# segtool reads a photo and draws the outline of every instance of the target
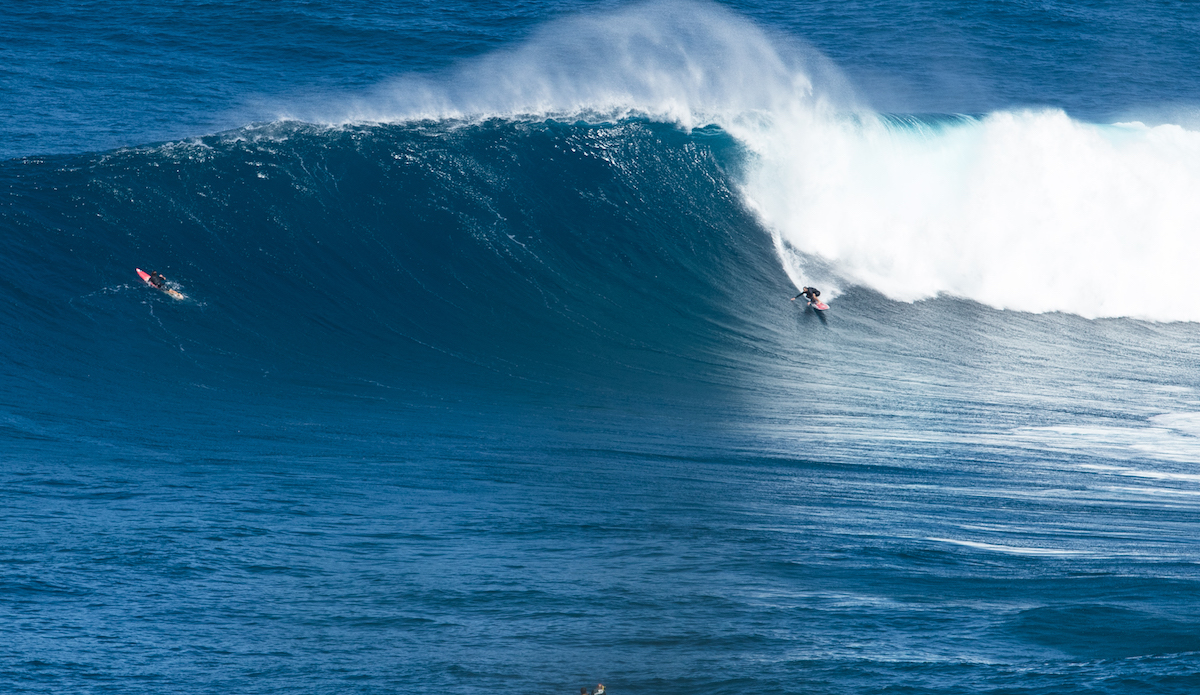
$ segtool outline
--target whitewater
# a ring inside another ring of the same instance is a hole
[[[469,693],[484,689],[544,693],[713,693],[1192,693],[1200,689],[1200,514],[1200,302],[1191,288],[1200,219],[1200,13],[1182,4],[1125,8],[1016,3],[534,2],[514,4],[126,2],[99,11],[73,2],[7,8],[0,101],[0,688],[13,693]],[[832,308],[821,315],[790,298],[814,283]],[[134,268],[163,272],[182,301],[141,283]]]

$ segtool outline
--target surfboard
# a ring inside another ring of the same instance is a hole
[[[182,300],[186,298],[182,293],[172,288],[166,287],[161,288],[157,287],[150,282],[150,274],[139,268],[135,268],[136,272],[143,281],[152,288],[157,289],[177,300]]]
[[[828,310],[829,306],[819,301],[814,302],[809,302],[809,306],[813,307],[815,310],[822,311]]]

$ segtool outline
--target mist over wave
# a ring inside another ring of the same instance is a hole
[[[400,77],[339,112],[325,108],[302,113],[304,118],[336,122],[551,117],[597,121],[643,116],[689,128],[718,124],[754,154],[742,177],[742,194],[772,234],[786,272],[797,286],[814,282],[829,287],[832,296],[851,285],[867,286],[895,300],[914,301],[944,294],[968,298],[998,308],[1036,312],[1061,311],[1094,318],[1131,316],[1156,320],[1200,320],[1200,302],[1190,290],[1190,273],[1200,258],[1200,156],[1200,133],[1175,125],[1085,124],[1056,109],[1002,111],[978,116],[882,115],[869,110],[834,64],[800,41],[770,32],[717,4],[669,1],[552,21],[519,46],[469,61],[449,75]]]
[[[783,113],[797,108],[839,111],[858,108],[849,82],[825,56],[795,38],[769,32],[741,16],[714,3],[687,0],[638,4],[615,11],[568,16],[546,24],[520,45],[469,60],[445,75],[406,75],[387,82],[369,94],[343,104],[288,111],[286,115],[331,122],[485,119],[495,117],[581,117],[591,119],[619,119],[634,115],[694,127],[725,122],[754,113]]]

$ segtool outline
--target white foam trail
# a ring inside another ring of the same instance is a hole
[[[1171,413],[1152,416],[1149,421],[1155,426],[1172,430],[1178,433],[1192,437],[1200,437],[1200,413]]]
[[[963,546],[977,549],[1016,555],[1037,556],[1077,556],[1094,554],[1087,551],[1083,551],[1060,549],[1052,549],[1032,547],[1011,546],[981,542],[944,538],[929,537],[926,540]]]
[[[1147,457],[1190,465],[1200,460],[1200,413],[1172,413],[1153,416],[1148,421],[1148,426],[1128,427],[1101,426],[1079,427],[1035,427],[1019,428],[1012,433],[1017,439],[1039,447],[1098,456],[1112,460],[1135,460]],[[1081,467],[1112,472],[1117,474],[1177,481],[1200,482],[1200,473],[1172,471],[1141,471],[1136,469],[1086,464],[1080,464]]]
[[[449,75],[399,78],[327,122],[514,117],[616,118],[637,114],[690,127],[717,123],[746,145],[754,156],[742,186],[746,200],[772,232],[785,269],[797,286],[816,282],[831,296],[848,283],[868,286],[896,300],[912,301],[949,293],[996,307],[1036,312],[1063,311],[1090,317],[1134,316],[1158,320],[1200,321],[1200,297],[1193,279],[1200,264],[1200,132],[1173,125],[1094,125],[1077,121],[1056,110],[1001,112],[939,124],[901,123],[858,109],[846,82],[827,60],[794,40],[772,35],[716,4],[683,1],[648,4],[550,22],[519,47],[471,60]]]

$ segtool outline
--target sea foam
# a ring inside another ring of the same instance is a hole
[[[786,267],[795,278],[822,272],[832,283],[866,285],[894,299],[912,301],[944,294],[969,298],[994,307],[1037,312],[1062,311],[1089,317],[1133,316],[1161,320],[1200,320],[1200,304],[1193,283],[1200,252],[1200,133],[1169,125],[1147,127],[1139,123],[1097,125],[1075,121],[1059,110],[1024,110],[926,125],[875,116],[779,119],[766,128],[735,131],[757,153],[743,190],[772,232]]]

